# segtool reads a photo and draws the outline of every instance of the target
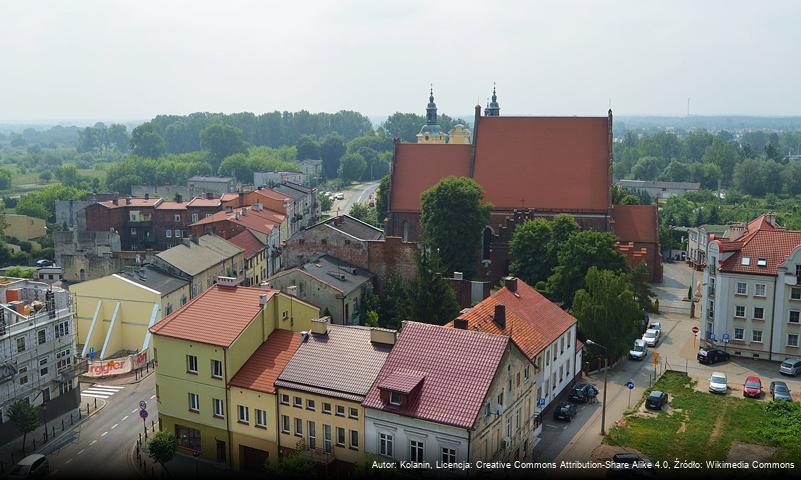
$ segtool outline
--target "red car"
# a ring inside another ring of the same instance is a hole
[[[743,397],[749,397],[759,399],[762,393],[762,386],[760,378],[755,376],[748,376],[744,384],[743,393]]]

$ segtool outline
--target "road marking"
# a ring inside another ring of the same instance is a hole
[[[112,430],[116,428],[119,424],[114,424],[111,428]]]
[[[123,421],[124,421],[128,418],[130,417],[127,415],[120,420]]]
[[[103,432],[100,437],[102,438],[103,437],[107,435],[108,433],[108,431],[104,432]]]
[[[97,444],[97,440],[92,440],[94,441],[90,442],[89,446],[90,444],[90,446],[95,444],[96,442]]]
[[[151,396],[150,399],[154,399],[156,397],[155,394]]]
[[[85,449],[81,449],[76,455],[80,455],[85,452]]]
[[[131,413],[133,414],[137,412],[137,409],[133,409]]]
[[[125,387],[111,386],[106,386],[95,384],[90,387],[85,389],[81,393],[81,395],[91,397],[97,398],[106,399],[118,392]]]
[[[69,458],[65,463],[65,465],[70,463],[73,459],[74,458]]]

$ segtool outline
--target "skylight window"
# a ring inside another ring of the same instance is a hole
[[[767,262],[766,258],[760,258],[762,257],[758,258],[757,265],[760,267],[766,267],[767,263]]]
[[[750,257],[742,257],[741,261],[741,265],[746,266],[750,265]]]

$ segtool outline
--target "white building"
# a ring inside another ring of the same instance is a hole
[[[726,225],[702,225],[698,227],[693,227],[688,229],[688,260],[693,267],[698,267],[703,268],[706,263],[706,254],[709,241],[711,237],[723,237],[729,227]]]
[[[275,185],[287,182],[294,183],[300,185],[305,185],[307,181],[305,174],[298,172],[278,171],[276,172],[254,172],[254,178],[253,182],[255,186],[266,186],[271,188]]]
[[[703,276],[701,337],[707,344],[726,349],[731,355],[778,361],[801,355],[801,232],[785,230],[776,225],[774,215],[763,215],[750,222],[741,230],[736,231],[727,239],[710,241],[707,251],[708,264]]]
[[[0,419],[2,424],[6,421],[9,406],[18,400],[26,400],[34,405],[55,403],[46,413],[46,417],[53,417],[60,411],[65,412],[78,405],[79,395],[63,395],[77,388],[75,326],[74,315],[70,308],[69,294],[66,290],[30,280],[0,277]],[[64,400],[56,401],[62,395]]]

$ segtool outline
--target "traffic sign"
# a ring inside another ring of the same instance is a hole
[[[139,406],[140,410],[144,410],[147,408],[147,404],[146,401],[143,400],[139,402]]]
[[[546,402],[545,399],[546,398],[540,397],[537,402],[537,405],[541,407],[545,405]]]
[[[626,382],[625,386],[630,390],[635,388],[635,384],[634,383],[631,379]]]
[[[697,334],[699,331],[699,327],[697,326],[693,326],[692,328],[692,332],[695,334]]]
[[[93,346],[90,346],[88,353],[88,356],[90,360],[92,360],[94,359],[95,351]]]
[[[658,365],[659,357],[659,352],[654,351],[652,354],[653,357],[652,362],[654,365]]]
[[[729,334],[728,333],[724,333],[722,336],[722,340],[725,342],[729,340],[730,338]]]
[[[142,409],[139,413],[140,416],[143,420],[147,418],[148,417],[148,413],[147,410]]]
[[[715,333],[710,333],[708,339],[709,337],[709,340],[714,342],[715,340],[716,342],[716,338],[714,334]]]

